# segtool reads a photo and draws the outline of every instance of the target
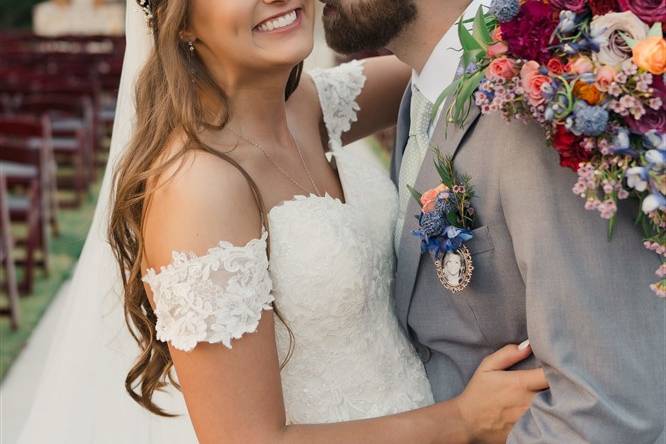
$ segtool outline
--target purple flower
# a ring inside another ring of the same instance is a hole
[[[642,117],[639,120],[629,116],[625,117],[625,121],[631,130],[636,133],[643,134],[653,130],[662,133],[666,133],[666,112],[650,109],[646,109]]]
[[[640,19],[649,24],[666,21],[666,0],[618,0],[619,5],[621,10],[625,11],[629,10],[636,14]]]
[[[535,60],[543,64],[547,63],[551,55],[548,49],[551,35],[558,24],[557,15],[552,7],[537,0],[527,0],[522,6],[515,20],[500,24],[502,36],[514,56],[528,60]],[[558,44],[557,40],[552,44]]]
[[[587,4],[587,0],[551,0],[550,3],[554,8],[562,10],[570,10],[574,12],[579,13],[585,10]]]

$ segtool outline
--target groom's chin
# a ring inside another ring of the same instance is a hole
[[[406,25],[413,21],[416,16],[416,7],[412,0],[362,0],[321,0],[324,4],[323,21],[327,44],[336,52],[344,54],[352,54],[365,51],[375,51],[383,48],[404,29]]]

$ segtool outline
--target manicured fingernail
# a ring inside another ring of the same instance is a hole
[[[518,347],[519,350],[525,350],[530,344],[529,338],[528,340],[523,341]]]

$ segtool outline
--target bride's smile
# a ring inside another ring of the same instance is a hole
[[[297,8],[286,13],[271,17],[263,21],[253,28],[258,32],[263,33],[284,33],[292,30],[300,26],[302,19],[302,8]]]

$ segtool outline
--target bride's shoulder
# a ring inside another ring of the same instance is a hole
[[[159,165],[161,169],[147,189],[147,195],[143,227],[147,264],[156,269],[171,262],[173,251],[186,251],[201,255],[223,240],[235,245],[243,245],[261,235],[260,214],[248,182],[234,166],[212,154],[197,150],[191,150],[181,153],[175,151]]]

